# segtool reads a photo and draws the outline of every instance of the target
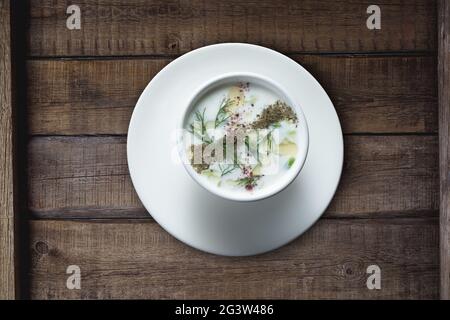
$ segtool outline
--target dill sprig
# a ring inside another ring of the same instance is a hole
[[[261,177],[262,176],[253,175],[249,177],[247,177],[241,178],[237,180],[236,181],[237,184],[241,186],[252,187],[256,186],[257,182]]]
[[[190,128],[189,132],[190,132],[196,136],[204,142],[210,145],[213,141],[209,136],[207,132],[206,122],[205,118],[205,114],[206,108],[204,108],[202,113],[198,110],[195,111],[194,116],[195,118],[194,123],[190,124]],[[194,124],[196,124],[197,122],[200,126],[200,128]]]
[[[221,125],[231,117],[231,115],[229,112],[229,108],[232,103],[232,100],[229,98],[224,98],[221,102],[220,106],[215,119],[215,128],[216,128]]]
[[[197,110],[195,111],[195,115],[196,121],[198,121],[201,125],[201,133],[203,136],[206,131],[205,115],[206,109],[207,108],[204,108],[202,113],[201,113]]]
[[[221,176],[222,177],[232,172],[236,169],[239,168],[239,165],[233,164],[222,167],[222,165],[220,164],[218,164]]]

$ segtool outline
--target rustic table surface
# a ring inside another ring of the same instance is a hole
[[[18,205],[22,229],[20,263],[21,297],[34,299],[73,298],[413,298],[435,299],[440,295],[439,213],[440,199],[438,118],[438,6],[448,6],[447,1],[413,0],[376,0],[381,10],[381,29],[369,30],[366,24],[369,1],[194,0],[190,1],[80,0],[76,2],[81,11],[81,29],[69,30],[66,25],[68,1],[59,0],[29,1],[28,6],[9,7],[8,1],[1,0],[3,14],[15,9],[12,19],[19,21],[10,56],[17,61],[17,127]],[[222,42],[249,42],[278,50],[302,64],[322,84],[336,107],[344,131],[345,161],[342,179],[334,200],[318,223],[298,239],[276,251],[258,256],[241,258],[220,257],[200,252],[179,242],[162,229],[142,206],[130,181],[126,156],[126,137],[129,120],[138,97],[151,78],[166,65],[181,54],[202,46]],[[382,290],[369,290],[366,285],[368,265],[381,267]],[[66,286],[68,265],[78,265],[81,270],[81,290],[69,290]],[[13,163],[9,158],[1,159],[7,165]],[[0,228],[12,228],[6,223],[1,223]]]

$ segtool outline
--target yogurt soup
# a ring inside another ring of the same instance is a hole
[[[299,125],[297,115],[294,107],[283,101],[275,91],[256,83],[249,82],[222,84],[211,89],[194,103],[184,123],[184,147],[186,151],[187,160],[199,177],[209,184],[237,192],[251,192],[268,187],[275,181],[287,173],[295,162],[298,154],[298,139],[302,139],[297,130]]]

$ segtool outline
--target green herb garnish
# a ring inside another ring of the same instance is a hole
[[[205,143],[210,144],[213,142],[212,138],[208,136],[205,115],[206,108],[204,108],[202,113],[201,111],[196,110],[194,114],[195,118],[194,123],[190,125],[190,129],[189,132],[190,132],[196,136]]]
[[[232,172],[239,167],[238,165],[234,164],[223,166],[220,164],[219,163],[219,168],[221,177],[222,177]]]
[[[229,99],[225,99],[225,97],[222,101],[216,116],[215,121],[215,128],[219,127],[221,125],[230,118],[231,114],[229,112],[229,107],[232,103],[232,100],[228,98]]]
[[[291,168],[295,161],[295,159],[296,158],[293,157],[289,158],[287,164],[288,168]]]
[[[256,186],[258,181],[261,177],[262,176],[252,175],[250,177],[246,177],[239,179],[235,181],[237,185],[242,186],[244,186],[247,190],[251,190]]]

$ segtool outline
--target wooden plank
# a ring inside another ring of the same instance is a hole
[[[139,60],[82,60],[68,61],[64,60],[28,61],[28,94],[29,126],[31,134],[126,134],[131,114],[139,96],[152,77],[170,61],[166,59]]]
[[[39,217],[56,214],[63,214],[59,217],[73,217],[82,216],[91,218],[109,216],[117,217],[132,216],[147,216],[133,188],[129,175],[126,156],[126,137],[83,138],[75,137],[50,137],[48,138],[33,138],[29,145],[29,172],[28,176],[29,186],[29,209]]]
[[[441,251],[440,256],[441,265],[440,263],[441,280],[440,295],[442,299],[450,300],[450,175],[450,109],[450,14],[450,1],[444,0],[440,0],[438,13],[439,29],[438,77],[439,89],[439,139],[440,167],[440,244]]]
[[[18,296],[18,289],[17,285],[18,281],[15,268],[17,252],[15,250],[15,233],[14,235],[15,225],[14,220],[9,218],[0,217],[0,300],[9,299],[16,299]],[[5,209],[3,203],[0,204],[3,214]],[[1,190],[3,194],[5,190]]]
[[[30,1],[30,25],[28,38],[29,54],[33,56],[126,55],[149,55],[180,54],[205,45],[223,42],[245,42],[263,45],[284,52],[367,52],[436,50],[435,30],[436,26],[436,1],[425,0],[405,1],[401,0],[377,1],[382,13],[382,30],[369,30],[366,25],[368,6],[374,3],[369,0],[356,1],[348,0],[342,1],[326,0],[322,1],[308,0],[301,1],[263,0],[242,1],[198,0],[191,1],[163,0],[144,1],[140,0],[124,1],[82,0],[75,2],[81,8],[81,30],[67,30],[66,23],[68,2],[61,0]]]
[[[130,181],[126,157],[126,137],[33,137],[28,147],[29,208],[36,217],[54,218],[147,217]],[[436,136],[409,136],[346,136],[345,141],[345,165],[341,183],[335,198],[328,210],[327,217],[358,217],[437,216],[438,204],[438,142]]]
[[[292,57],[311,71],[328,92],[336,107],[345,133],[374,133],[437,132],[437,109],[436,58],[429,56],[394,57],[337,56],[292,55]],[[28,61],[28,92],[29,126],[31,134],[53,135],[90,134],[126,134],[132,111],[139,95],[153,76],[171,60],[165,59],[125,59],[123,60],[36,60]]]
[[[0,299],[14,299],[18,295],[16,283],[16,257],[18,254],[15,250],[15,241],[16,243],[15,230],[14,172],[13,145],[14,127],[13,118],[13,108],[11,46],[11,22],[10,17],[11,13],[10,0],[0,0]]]
[[[322,219],[308,232],[290,244],[270,253],[251,257],[235,258],[216,256],[197,251],[176,240],[152,221],[118,222],[30,221],[32,262],[30,271],[31,299],[109,299],[113,298],[192,299],[256,299],[260,298],[309,299],[433,299],[438,297],[439,278],[438,219],[389,219],[385,220],[345,219]],[[381,290],[368,290],[366,268],[374,263],[381,268]],[[81,290],[68,290],[66,286],[68,265],[79,265],[81,273]]]

